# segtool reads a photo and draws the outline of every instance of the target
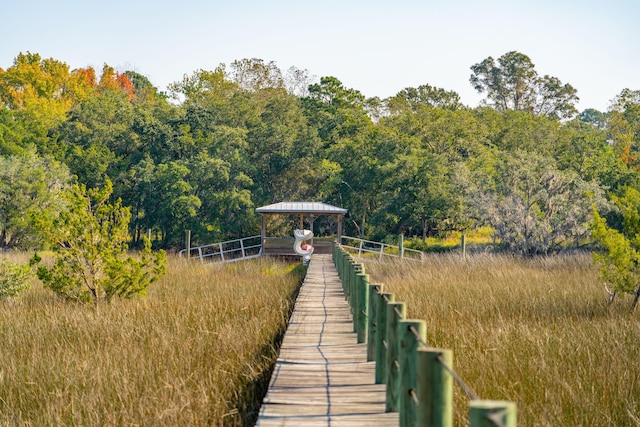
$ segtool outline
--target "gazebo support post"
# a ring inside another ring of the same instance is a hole
[[[266,256],[265,252],[266,232],[266,215],[262,213],[261,218],[261,238],[262,252],[262,256]]]

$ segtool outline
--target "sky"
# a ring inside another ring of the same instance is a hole
[[[198,70],[213,70],[219,65],[246,58],[256,58],[275,63],[283,70],[293,67],[307,70],[315,77],[334,76],[346,87],[359,90],[364,96],[386,98],[406,88],[427,84],[459,93],[463,104],[474,107],[484,98],[469,83],[470,67],[491,56],[495,59],[510,51],[519,51],[531,59],[538,74],[554,76],[577,89],[580,100],[577,106],[580,111],[590,107],[606,112],[612,99],[625,88],[640,91],[640,0],[439,0],[327,0],[323,1],[287,0],[180,0],[114,0],[97,2],[93,0],[0,0],[0,68],[8,69],[20,52],[29,52],[64,62],[72,69],[93,66],[98,73],[106,63],[119,71],[132,70],[144,75],[161,90]]]

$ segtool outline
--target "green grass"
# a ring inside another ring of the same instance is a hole
[[[421,237],[406,238],[403,245],[407,248],[418,250],[425,252],[447,252],[461,249],[462,233],[458,231],[450,231],[440,237],[427,237],[424,241]],[[479,248],[485,250],[495,245],[495,241],[493,237],[493,230],[489,227],[481,227],[474,230],[470,230],[466,233],[465,237],[467,249]]]
[[[385,283],[385,291],[395,292],[397,300],[407,302],[407,318],[426,319],[428,340],[432,346],[453,349],[455,369],[482,399],[501,399],[515,401],[518,408],[518,424],[524,426],[640,426],[640,371],[637,363],[640,358],[640,320],[637,313],[630,313],[630,297],[619,298],[610,309],[605,304],[606,296],[589,254],[572,256],[541,258],[527,260],[503,256],[480,255],[463,260],[456,255],[431,255],[426,263],[380,263],[367,260],[366,267],[373,282]],[[455,387],[455,425],[466,426],[468,398],[461,389]]]
[[[99,309],[66,302],[36,283],[18,299],[0,301],[0,401],[0,425],[37,426],[80,425],[84,426],[127,425],[193,426],[202,425],[224,426],[252,425],[277,354],[277,342],[285,327],[302,272],[288,264],[265,260],[220,266],[204,266],[170,258],[166,277],[150,287],[147,297],[115,302]]]

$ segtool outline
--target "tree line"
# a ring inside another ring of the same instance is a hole
[[[578,91],[569,84],[549,75],[539,75],[531,59],[520,52],[509,52],[496,59],[490,57],[470,67],[470,84],[486,97],[482,105],[472,108],[461,104],[458,93],[428,85],[404,89],[388,99],[368,98],[356,89],[346,87],[335,77],[314,78],[306,69],[281,70],[274,62],[245,58],[209,71],[198,70],[160,92],[145,76],[133,71],[118,72],[106,64],[99,75],[91,67],[71,70],[65,62],[31,53],[20,53],[6,70],[0,69],[0,247],[30,249],[47,247],[47,232],[65,207],[58,195],[73,185],[111,189],[110,199],[130,208],[129,235],[131,246],[143,247],[143,237],[151,233],[156,248],[180,247],[185,228],[191,230],[193,242],[208,243],[255,234],[260,227],[255,207],[286,200],[323,201],[349,209],[346,233],[380,241],[400,233],[422,238],[489,224],[503,247],[521,254],[543,254],[588,243],[595,210],[614,229],[623,232],[625,217],[620,200],[640,187],[640,91],[625,89],[613,97],[608,111],[577,111]]]

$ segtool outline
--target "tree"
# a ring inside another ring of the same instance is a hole
[[[307,180],[311,175],[304,172],[292,181],[291,170],[299,171],[300,165],[311,169],[318,159],[320,141],[314,130],[308,126],[307,119],[302,110],[299,99],[282,89],[263,90],[259,107],[259,121],[248,127],[247,142],[248,166],[245,170],[255,184],[253,194],[257,203],[270,203],[275,200],[290,200],[309,196],[301,190],[307,186]]]
[[[285,86],[288,92],[297,97],[302,98],[309,95],[309,86],[314,83],[317,79],[316,77],[309,74],[309,70],[305,69],[301,70],[293,66],[286,70],[284,78],[285,78]]]
[[[396,224],[395,233],[402,233],[409,228],[421,228],[423,240],[433,232],[450,230],[459,225],[456,220],[456,214],[460,209],[460,199],[454,188],[453,180],[450,174],[454,171],[443,156],[422,150],[416,150],[410,154],[397,156],[394,161],[383,166],[382,170],[384,174],[384,205],[379,211],[386,216],[386,221]]]
[[[11,129],[20,129],[20,144],[24,149],[29,146],[36,147],[40,155],[50,154],[55,156],[57,147],[49,145],[52,141],[48,134],[51,129],[64,122],[67,113],[74,101],[85,97],[87,92],[92,90],[91,83],[86,80],[81,71],[69,72],[69,67],[65,63],[52,59],[42,59],[40,55],[27,52],[16,57],[13,65],[5,71],[0,70],[0,108],[10,111],[12,122]]]
[[[561,171],[557,169],[552,159],[537,154],[520,151],[495,164],[495,175],[492,182],[475,195],[474,203],[482,220],[493,228],[502,245],[509,250],[525,255],[546,254],[588,236],[591,208],[594,202],[600,209],[607,206],[603,191],[596,183],[583,181],[574,171]]]
[[[592,252],[595,263],[600,269],[600,278],[605,281],[605,287],[609,293],[609,304],[611,304],[618,292],[630,293],[634,295],[632,310],[634,310],[640,298],[640,192],[634,188],[628,187],[622,197],[613,197],[613,201],[619,210],[623,218],[621,231],[608,226],[606,220],[599,214],[597,209],[593,208],[593,220],[591,226],[592,234],[596,242],[603,248],[604,252]]]
[[[394,96],[386,100],[387,106],[392,115],[404,111],[414,111],[420,106],[425,106],[436,107],[451,110],[462,108],[459,95],[454,91],[448,91],[444,89],[433,87],[427,84],[414,88],[406,88],[399,92]]]
[[[563,125],[560,131],[564,136],[555,139],[551,149],[560,169],[571,169],[578,173],[581,178],[587,181],[594,181],[611,192],[616,192],[620,186],[628,185],[630,180],[633,180],[634,172],[620,159],[615,150],[608,141],[608,132],[581,120],[574,120]]]
[[[174,83],[169,86],[170,95],[176,100],[183,99],[182,107],[186,110],[185,114],[201,120],[206,119],[199,127],[205,129],[207,124],[215,125],[223,124],[231,127],[243,126],[247,120],[251,120],[253,111],[244,102],[252,96],[248,91],[244,90],[236,83],[226,78],[224,67],[220,66],[213,71],[200,70],[191,76],[185,76],[181,82]]]
[[[58,197],[69,183],[70,179],[68,169],[63,165],[53,160],[41,158],[33,152],[28,152],[23,155],[0,157],[0,227],[0,248],[10,248],[31,249],[40,247],[43,243],[43,234],[47,228],[51,227],[51,223],[61,208]]]
[[[474,112],[463,108],[454,110],[431,106],[426,104],[415,104],[411,109],[399,110],[394,114],[381,120],[378,127],[389,136],[393,143],[390,148],[393,152],[406,153],[415,148],[423,149],[432,153],[443,155],[450,161],[456,161],[475,156],[490,144],[483,120],[479,120]]]
[[[540,77],[536,71],[534,65],[528,56],[515,51],[511,51],[498,58],[497,63],[491,56],[470,67],[473,73],[470,78],[470,82],[477,91],[481,93],[485,92],[489,101],[488,103],[499,111],[514,110],[525,111],[533,115],[543,115],[558,118],[569,118],[578,113],[574,104],[578,101],[577,92],[570,84],[563,84],[558,78],[547,75]]]
[[[127,298],[145,293],[148,286],[164,274],[166,269],[166,255],[163,250],[152,254],[149,240],[145,240],[145,247],[140,253],[140,260],[127,255],[128,228],[130,217],[129,209],[121,205],[121,201],[117,200],[111,204],[107,202],[112,191],[112,183],[107,180],[103,188],[86,189],[84,185],[74,185],[63,194],[67,207],[56,220],[50,231],[49,239],[55,244],[56,260],[52,267],[38,266],[37,271],[38,278],[48,287],[57,293],[71,300],[85,303],[92,302],[97,308],[102,301],[110,302],[114,297]],[[33,262],[40,262],[37,253]]]
[[[309,96],[303,99],[304,110],[310,125],[317,129],[319,137],[327,144],[337,142],[342,138],[351,138],[360,136],[361,131],[369,131],[373,124],[365,109],[366,99],[358,90],[346,88],[336,77],[322,77],[319,83],[309,86]]]
[[[640,90],[634,91],[625,88],[613,101],[609,112],[608,129],[613,145],[622,161],[629,166],[634,168],[640,171]]]
[[[105,179],[115,179],[120,171],[129,167],[131,155],[138,152],[138,138],[132,130],[134,118],[134,108],[129,99],[127,93],[118,87],[116,81],[103,75],[98,95],[77,103],[69,110],[67,119],[62,125],[55,129],[59,145],[64,147],[63,159],[73,173],[78,176],[78,181],[92,187],[102,185]]]
[[[253,233],[256,228],[251,229],[249,225],[258,225],[251,219],[256,216],[252,199],[252,194],[249,188],[253,187],[253,181],[239,169],[238,162],[228,162],[222,159],[210,156],[204,152],[190,160],[189,165],[191,171],[189,180],[193,186],[193,193],[201,202],[197,214],[198,227],[192,228],[194,239],[215,238],[219,240],[230,238],[244,237],[246,232]]]
[[[233,61],[230,66],[230,71],[227,78],[236,83],[242,88],[246,90],[255,92],[267,88],[284,88],[285,82],[281,71],[278,67],[275,62],[271,61],[266,64],[264,60],[255,58],[250,59],[246,59]]]
[[[139,202],[137,209],[141,210],[136,227],[144,230],[151,229],[161,231],[161,246],[166,247],[178,243],[184,230],[192,228],[202,202],[194,193],[194,189],[188,181],[188,176],[191,171],[185,164],[177,161],[155,165],[151,159],[147,158],[134,167],[132,177],[137,183]]]
[[[0,107],[0,155],[7,156],[21,154],[28,150],[28,144],[22,142],[27,138],[28,132],[25,128],[24,123],[18,122],[11,111]]]
[[[579,119],[581,122],[588,123],[594,126],[599,129],[605,129],[607,122],[607,114],[600,111],[592,108],[588,108],[583,111],[579,114]]]

